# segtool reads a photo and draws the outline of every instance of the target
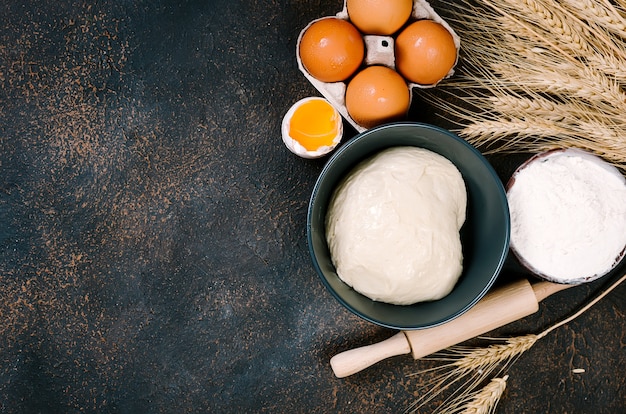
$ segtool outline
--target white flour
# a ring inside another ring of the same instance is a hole
[[[509,189],[508,197],[511,214],[511,246],[531,267],[554,281],[576,283],[600,276],[610,271],[626,245],[626,179],[608,164],[599,165],[597,157],[575,150],[552,153],[545,158],[532,162],[515,176],[514,185]]]

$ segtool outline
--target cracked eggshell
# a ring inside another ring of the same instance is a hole
[[[356,122],[348,113],[345,103],[345,95],[348,81],[336,82],[323,82],[313,77],[303,66],[300,56],[300,43],[303,35],[313,23],[324,18],[333,17],[350,21],[345,0],[343,9],[334,16],[325,16],[310,22],[300,33],[297,41],[296,56],[299,69],[307,79],[338,111],[359,133],[367,129]],[[395,41],[395,36],[384,36],[363,34],[365,46],[365,55],[361,70],[365,67],[375,65],[382,65],[395,70],[395,55],[394,51]],[[403,28],[415,21],[427,19],[439,23],[451,33],[457,52],[457,60],[449,72],[443,79],[451,77],[457,64],[460,46],[460,38],[443,18],[439,16],[429,3],[425,0],[414,0],[411,16]],[[413,89],[422,89],[434,87],[438,84],[424,85],[408,82],[411,102]]]
[[[343,123],[339,112],[335,106],[331,103],[331,105],[335,111],[336,116],[334,117],[336,121],[335,126],[335,135],[331,145],[327,146],[322,146],[314,150],[308,150],[290,135],[290,124],[295,111],[303,104],[312,100],[319,100],[323,101],[325,99],[318,97],[307,97],[298,101],[292,105],[283,118],[281,126],[281,133],[283,142],[288,149],[293,153],[303,158],[310,159],[320,158],[328,154],[335,149],[340,142],[343,136]]]

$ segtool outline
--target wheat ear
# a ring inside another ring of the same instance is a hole
[[[443,83],[440,88],[423,92],[424,99],[446,112],[445,117],[460,127],[454,131],[486,153],[503,152],[536,152],[559,147],[577,147],[595,153],[626,172],[626,79],[626,44],[619,29],[626,18],[624,0],[594,0],[596,9],[585,11],[603,19],[585,18],[579,9],[586,5],[571,5],[576,0],[477,0],[471,4],[465,1],[451,5],[450,20],[463,41],[457,75]],[[440,93],[446,93],[451,99],[440,100]]]
[[[426,384],[419,391],[429,388],[430,392],[423,392],[407,409],[406,413],[414,413],[421,408],[456,385],[459,387],[447,397],[443,405],[459,405],[459,401],[464,400],[465,396],[475,390],[493,375],[497,375],[514,362],[523,353],[530,349],[539,338],[535,335],[526,335],[521,337],[507,339],[504,343],[491,345],[487,347],[479,348],[460,346],[454,346],[423,359],[424,360],[443,362],[443,364],[429,369],[425,369],[410,375],[412,376],[435,372],[435,376]]]
[[[571,315],[552,325],[538,334],[530,334],[506,339],[481,337],[484,339],[502,342],[484,347],[478,347],[455,346],[424,359],[443,362],[443,364],[434,368],[426,369],[411,375],[418,375],[431,372],[438,373],[423,388],[430,387],[430,391],[425,393],[410,405],[406,412],[415,413],[419,409],[450,388],[458,382],[461,386],[444,401],[444,405],[458,406],[468,393],[472,393],[488,378],[493,374],[498,375],[511,366],[522,354],[530,349],[537,341],[556,329],[570,322],[584,313],[626,280],[626,273],[613,282],[605,289]]]
[[[481,390],[468,393],[458,401],[451,403],[448,407],[443,407],[438,412],[449,414],[490,414],[495,413],[496,408],[499,401],[506,388],[508,374],[501,378],[494,378],[484,387]]]
[[[563,0],[567,7],[581,18],[596,25],[600,26],[626,40],[626,18],[620,14],[613,4],[607,0],[596,1],[590,0]]]

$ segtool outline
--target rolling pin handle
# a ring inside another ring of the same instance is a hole
[[[336,376],[342,378],[356,373],[384,359],[394,356],[411,353],[414,358],[418,359],[515,321],[536,312],[540,301],[555,293],[576,285],[560,284],[544,281],[531,285],[525,278],[509,285],[500,288],[489,293],[471,309],[464,314],[444,324],[427,329],[411,331],[402,331],[390,338],[380,343],[349,350],[332,357],[330,362]]]
[[[411,353],[411,348],[405,333],[401,331],[393,336],[383,341],[378,343],[357,348],[340,353],[331,358],[330,363],[334,373],[339,378],[347,377],[373,365],[380,361],[390,357]]]

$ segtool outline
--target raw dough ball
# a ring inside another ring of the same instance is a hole
[[[373,300],[402,305],[443,298],[452,290],[461,274],[463,257],[459,232],[465,220],[467,199],[465,184],[459,170],[446,158],[429,150],[413,147],[395,147],[383,151],[359,164],[339,185],[332,196],[326,220],[326,235],[333,263],[340,278],[357,291]]]

